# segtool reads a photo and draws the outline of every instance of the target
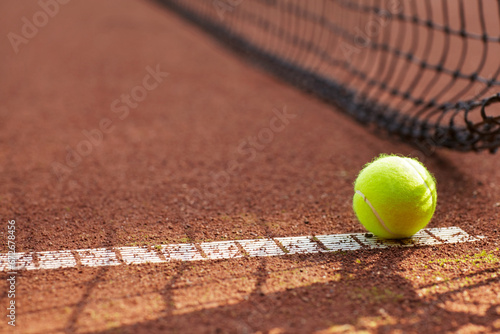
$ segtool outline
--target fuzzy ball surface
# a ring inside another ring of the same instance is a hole
[[[436,181],[422,163],[415,159],[393,155],[382,155],[363,168],[356,179],[354,187],[353,208],[358,219],[365,228],[376,236],[387,239],[400,239],[410,237],[427,225],[433,216],[437,202]]]

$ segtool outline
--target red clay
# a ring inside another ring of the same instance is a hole
[[[351,208],[352,184],[363,165],[381,152],[419,156],[438,180],[438,207],[429,227],[457,226],[474,235],[485,235],[484,242],[412,249],[369,250],[344,253],[221,261],[19,272],[16,285],[17,333],[97,332],[150,333],[159,332],[268,333],[341,332],[360,331],[402,333],[447,332],[500,332],[499,232],[500,174],[496,155],[457,153],[439,150],[426,155],[407,145],[379,138],[333,108],[261,72],[182,19],[149,1],[70,1],[15,54],[6,38],[0,58],[0,192],[0,250],[7,253],[7,221],[16,220],[16,251],[38,251],[264,237],[363,232]],[[40,8],[38,3],[2,2],[1,34],[20,33],[24,17],[31,18]],[[157,68],[168,74],[126,115],[126,102],[111,105],[124,94],[140,93],[145,77]],[[9,302],[7,274],[2,272],[0,304],[4,310]],[[270,131],[272,118],[285,112],[291,115],[280,131]],[[86,145],[87,134],[96,129],[104,133],[98,144]],[[0,331],[13,331],[3,315]]]

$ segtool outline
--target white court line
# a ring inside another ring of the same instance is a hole
[[[161,252],[165,257],[167,261],[174,260],[189,261],[204,260],[203,256],[197,251],[195,244],[174,244],[170,245],[161,245]]]
[[[244,240],[205,242],[199,244],[191,243],[162,245],[150,248],[140,247],[122,247],[52,251],[48,251],[28,253],[0,254],[0,271],[34,270],[68,268],[85,266],[92,267],[125,265],[151,263],[162,263],[172,261],[191,261],[228,259],[242,257],[280,256],[288,254],[311,254],[320,252],[351,251],[362,249],[377,249],[395,247],[411,247],[428,246],[478,241],[484,237],[470,235],[458,227],[424,229],[409,239],[399,240],[385,240],[375,237],[368,233],[341,234]]]
[[[294,254],[298,253],[305,254],[317,253],[325,250],[320,248],[318,243],[314,242],[311,237],[287,237],[285,238],[275,238],[288,252],[288,254]]]
[[[219,242],[205,242],[200,244],[201,248],[206,255],[208,259],[223,259],[234,258],[243,256],[240,251],[236,242],[232,241],[223,241]]]
[[[116,249],[120,252],[120,253],[125,264],[133,264],[150,263],[154,263],[165,262],[165,260],[161,259],[159,255],[154,251],[147,248],[141,247],[120,247]]]
[[[97,267],[98,266],[108,266],[119,265],[120,263],[114,251],[109,249],[103,248],[99,248],[95,249],[84,249],[76,250],[80,258],[80,261],[83,266]]]
[[[328,251],[337,251],[356,250],[362,248],[362,245],[355,240],[351,235],[347,234],[339,234],[335,235],[318,235],[314,237],[318,240],[325,246]]]
[[[77,266],[77,261],[71,251],[47,251],[43,252],[37,252],[38,264],[38,268],[32,268],[35,269],[53,269],[73,267]]]
[[[20,253],[8,254],[0,254],[0,271],[16,271],[25,269],[28,270],[39,269],[35,265],[32,254],[30,253],[24,253]]]
[[[236,241],[241,245],[245,251],[250,257],[273,256],[283,255],[286,254],[276,243],[273,239],[256,239],[254,240],[242,240]]]

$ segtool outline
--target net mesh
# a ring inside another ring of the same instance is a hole
[[[500,144],[500,0],[308,0],[157,0],[180,13],[236,50],[244,54],[283,79],[336,105],[362,123],[425,149],[444,147],[461,151],[497,150]]]

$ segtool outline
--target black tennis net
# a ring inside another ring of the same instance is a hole
[[[497,150],[500,144],[500,0],[219,0],[157,0],[199,25],[205,30],[281,78],[337,106],[360,122],[395,137],[424,148],[443,147],[461,151]]]

